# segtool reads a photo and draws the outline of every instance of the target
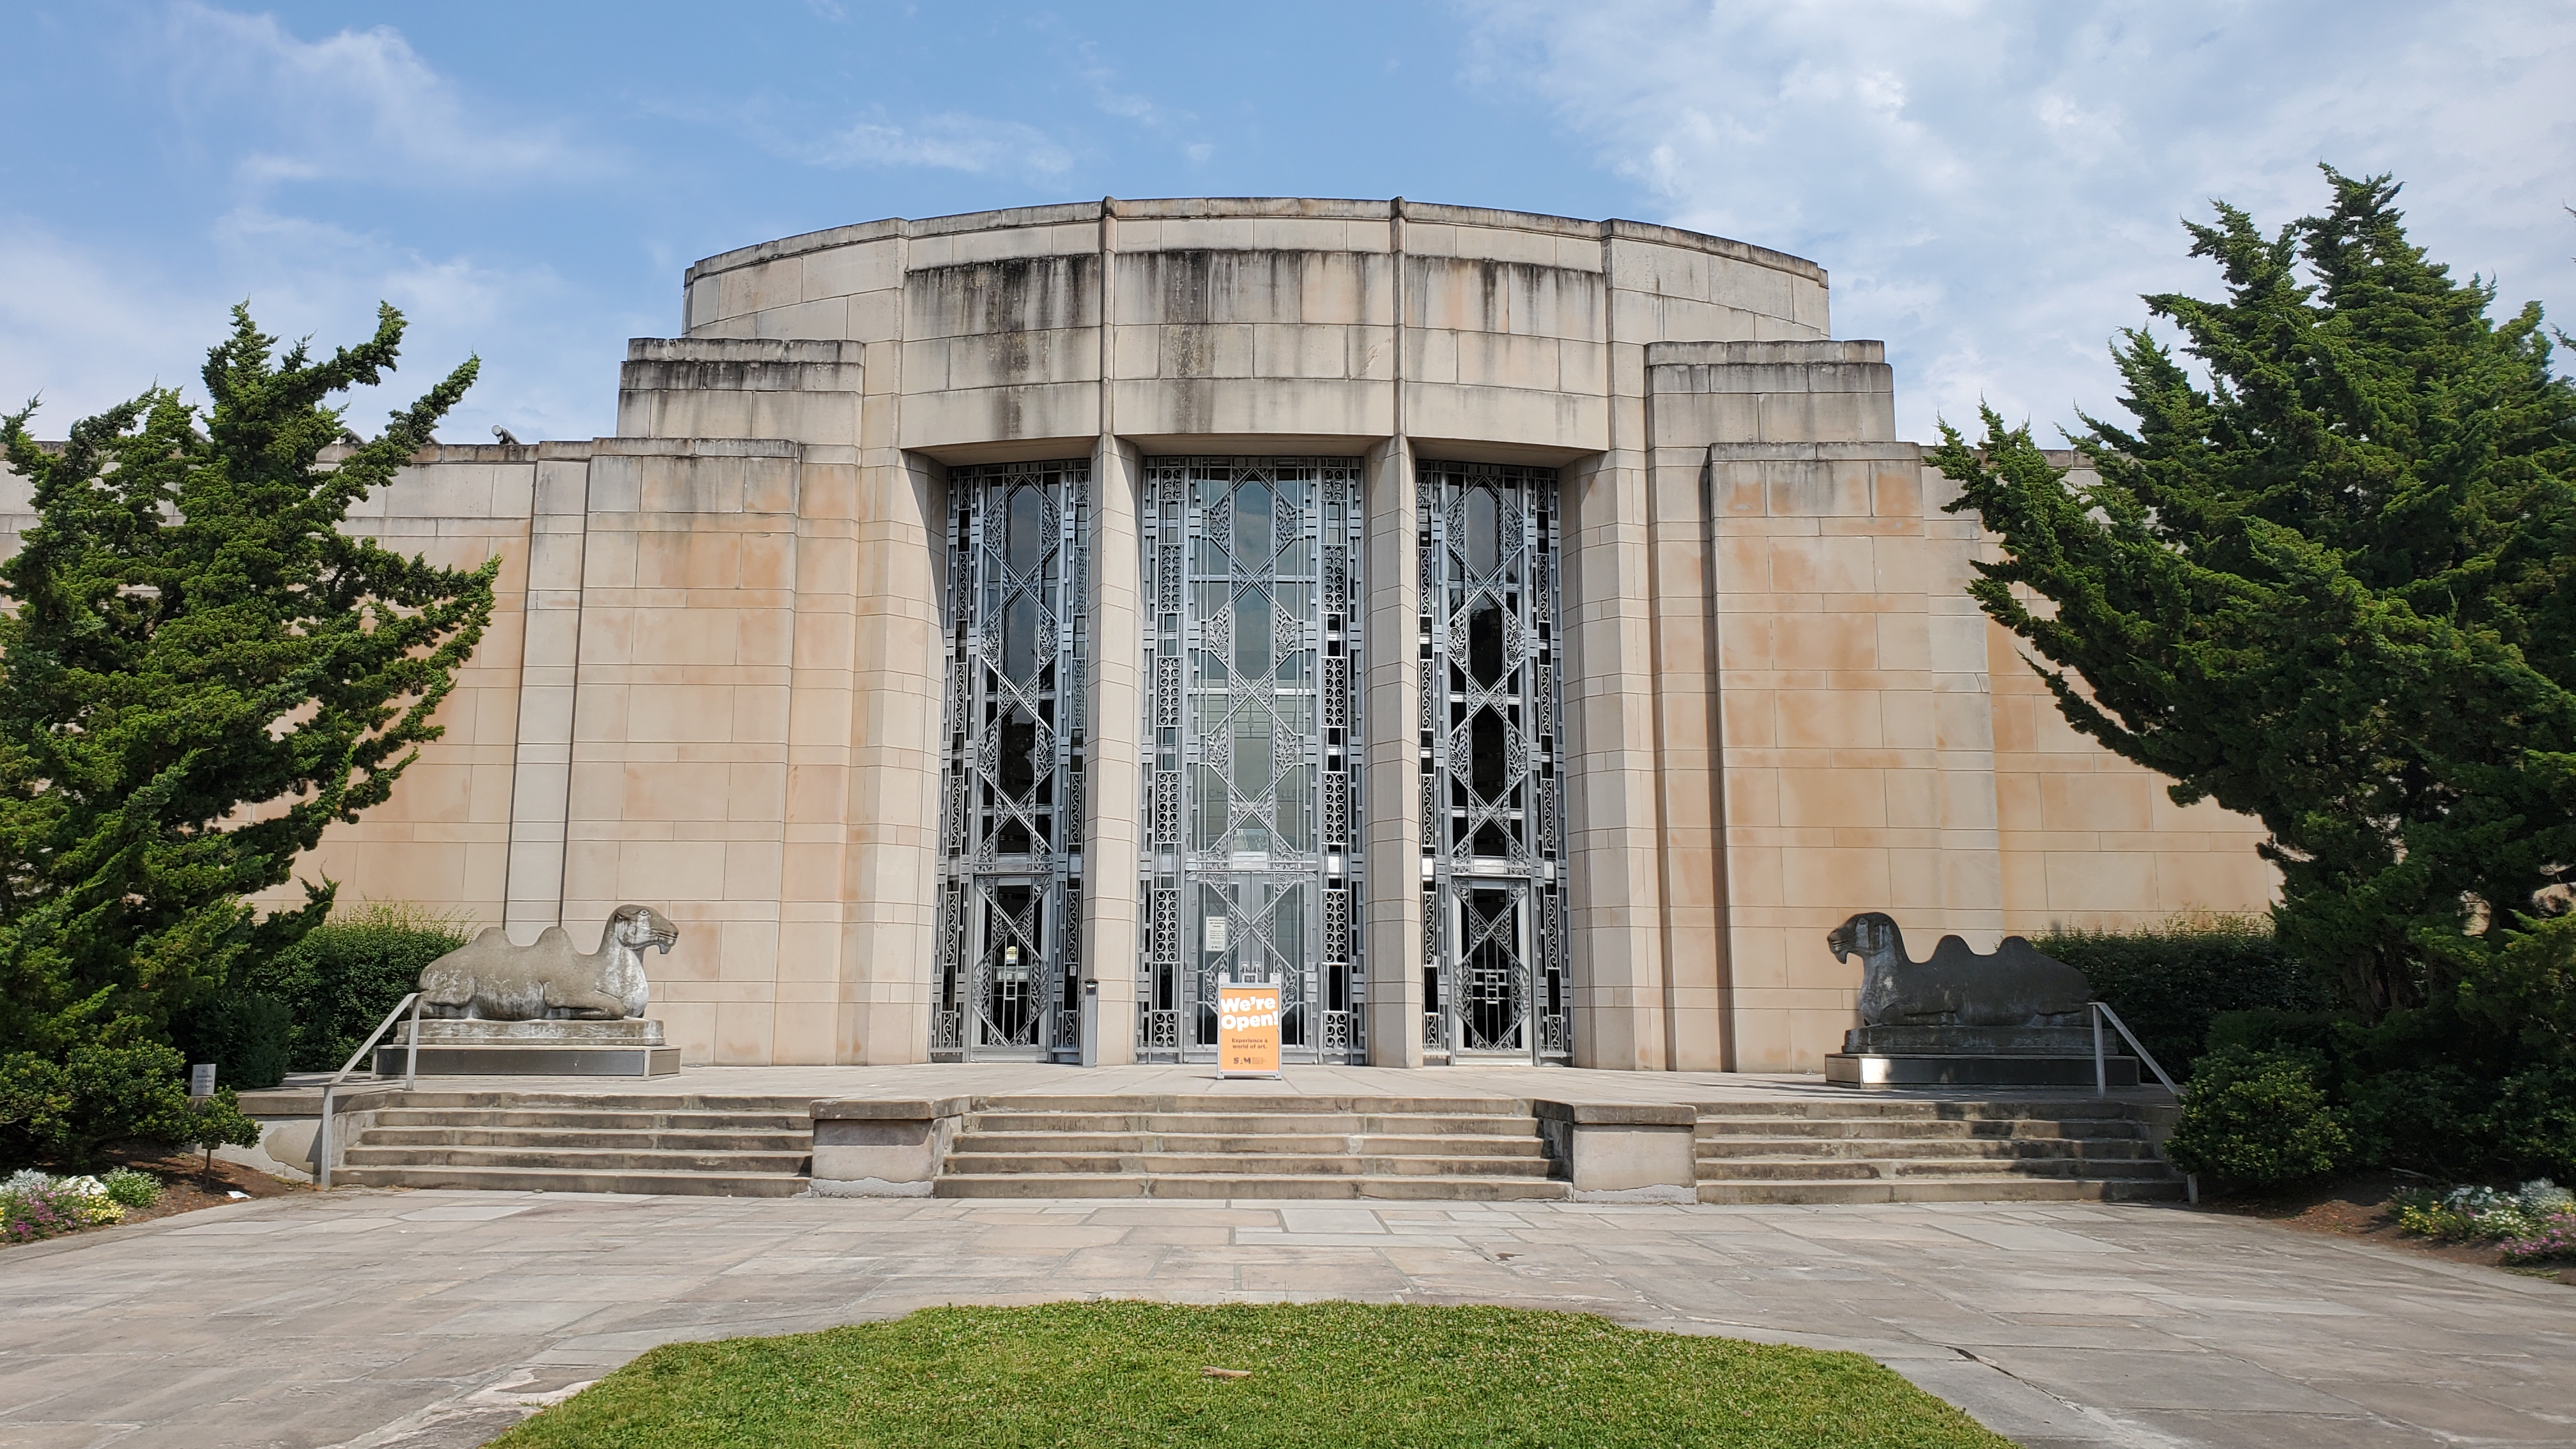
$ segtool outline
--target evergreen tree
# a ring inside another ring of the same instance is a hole
[[[2178,803],[2208,798],[2262,820],[2285,883],[2278,933],[2292,955],[2337,974],[2366,1020],[2421,1007],[2484,1010],[2496,1025],[2565,1035],[2569,921],[2552,913],[2576,871],[2576,387],[2554,375],[2538,304],[2496,321],[2491,283],[2455,280],[2407,238],[2388,177],[2349,178],[2328,169],[2332,207],[2265,236],[2244,212],[2220,203],[2214,225],[2190,225],[2193,253],[2220,265],[2226,297],[2148,296],[2206,380],[2142,330],[2115,346],[2134,429],[2086,416],[2077,442],[2099,473],[2080,487],[1989,410],[1981,449],[1945,425],[1935,461],[2004,547],[1970,589],[1989,614],[2029,643],[2067,719],[2117,753],[2172,778]]]
[[[328,824],[382,803],[423,742],[439,736],[430,719],[489,620],[497,559],[469,572],[435,566],[341,531],[349,509],[403,467],[474,379],[470,359],[331,467],[319,455],[345,436],[336,393],[380,381],[397,359],[403,319],[388,305],[371,340],[317,361],[302,342],[280,354],[242,307],[204,368],[205,414],[161,388],[77,424],[59,452],[38,447],[25,428],[34,405],[0,423],[10,467],[33,482],[36,522],[0,573],[9,611],[0,618],[0,1053],[24,1048],[56,1060],[87,1044],[160,1039],[174,1013],[228,981],[238,961],[282,950],[327,912],[332,888],[307,884],[307,906],[259,918],[244,898],[281,884]]]

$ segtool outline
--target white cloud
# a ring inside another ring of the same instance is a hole
[[[923,167],[975,173],[1014,172],[1049,178],[1069,170],[1075,160],[1070,150],[1045,132],[1022,123],[951,112],[927,116],[905,125],[874,119],[856,122],[813,143],[780,143],[778,147],[796,159],[824,167]]]
[[[198,134],[215,134],[243,148],[231,161],[238,179],[257,190],[296,180],[355,180],[415,188],[555,180],[600,175],[616,166],[611,156],[575,141],[559,123],[510,123],[490,100],[471,96],[427,64],[391,27],[346,31],[314,42],[298,39],[269,15],[245,15],[184,0],[170,9],[160,38],[178,109]]]
[[[149,272],[133,258],[107,255],[24,223],[0,222],[0,275],[11,279],[0,291],[0,412],[13,412],[41,394],[42,409],[30,427],[41,436],[61,437],[73,421],[137,394],[151,384],[193,386],[205,350],[172,343],[171,316],[190,305],[150,281]]]
[[[261,329],[288,340],[310,335],[319,349],[352,343],[372,332],[377,300],[391,301],[409,318],[401,369],[383,386],[355,397],[350,422],[366,434],[471,353],[485,359],[481,379],[440,430],[447,439],[483,442],[496,421],[527,437],[587,437],[604,427],[624,336],[652,331],[654,319],[586,312],[574,291],[548,267],[503,268],[465,256],[432,258],[324,223],[243,207],[220,219],[182,280],[136,256],[103,253],[29,224],[0,218],[0,273],[14,280],[0,295],[0,411],[41,392],[44,406],[32,426],[40,436],[61,437],[74,421],[134,395],[157,380],[203,403],[198,377],[207,348],[225,335],[230,305],[247,300]]]
[[[2575,234],[2559,204],[2576,198],[2576,7],[2539,1],[2469,4],[2042,3],[1608,0],[1576,8],[1525,0],[1459,0],[1475,27],[1470,74],[1494,93],[1528,92],[1661,204],[1665,220],[1811,256],[1832,271],[1837,335],[1886,337],[1899,368],[1900,428],[1928,438],[1935,413],[1971,422],[1979,396],[2046,424],[2117,407],[2105,346],[2116,328],[2143,322],[2142,291],[2215,291],[2214,273],[2185,257],[2178,217],[2206,218],[2209,198],[2224,196],[2273,226],[2316,208],[2326,194],[2315,163],[2399,176],[2415,236],[2457,271],[2500,276],[2506,305],[2537,296],[2565,323],[2576,322]]]

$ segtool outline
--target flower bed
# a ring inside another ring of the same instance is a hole
[[[57,1177],[29,1168],[0,1181],[0,1242],[27,1242],[121,1221],[129,1208],[147,1208],[160,1198],[160,1184],[152,1175],[128,1168],[116,1168],[102,1177],[85,1175]]]
[[[2391,1199],[2400,1226],[2405,1232],[2451,1242],[2495,1243],[2509,1262],[2537,1262],[2561,1259],[2576,1260],[2576,1193],[2540,1178],[2511,1191],[2481,1186],[2456,1187],[2444,1192],[2428,1189],[2409,1189]]]

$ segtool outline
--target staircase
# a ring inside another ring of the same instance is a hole
[[[1698,1197],[1702,1203],[1836,1203],[1944,1201],[2170,1200],[2184,1196],[2182,1179],[2159,1158],[2145,1126],[2125,1103],[2079,1099],[2052,1101],[1916,1101],[1886,1100],[1701,1103],[1696,1138]]]
[[[805,1193],[812,1145],[809,1098],[414,1091],[401,1094],[398,1105],[379,1108],[350,1144],[334,1183],[355,1186],[757,1197],[786,1197]]]
[[[1566,1197],[1569,1185],[1554,1178],[1535,1122],[1524,1105],[1512,1099],[1191,1095],[1152,1097],[1006,1097],[979,1100],[964,1121],[933,1189],[937,1196],[966,1198],[1351,1199],[1493,1200]]]

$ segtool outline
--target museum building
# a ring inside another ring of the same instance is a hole
[[[1088,994],[1095,1061],[1208,1059],[1215,981],[1246,975],[1283,983],[1286,1057],[1333,1063],[1549,1062],[1631,1069],[1813,1070],[1854,1022],[1859,965],[1836,963],[1824,935],[1855,910],[1890,911],[1927,955],[1932,941],[2261,907],[2275,886],[2251,821],[2195,805],[2069,730],[2006,636],[1961,591],[1988,541],[1896,427],[1882,345],[1830,337],[1826,272],[1799,257],[1665,227],[1391,201],[1200,199],[1082,203],[850,226],[739,249],[688,269],[682,336],[631,342],[613,438],[430,449],[352,525],[452,565],[504,559],[496,620],[395,797],[302,862],[354,899],[407,900],[529,938],[560,923],[583,949],[620,902],[653,904],[680,926],[677,948],[650,961],[654,1015],[694,1063],[779,1064],[1078,1058]]]

